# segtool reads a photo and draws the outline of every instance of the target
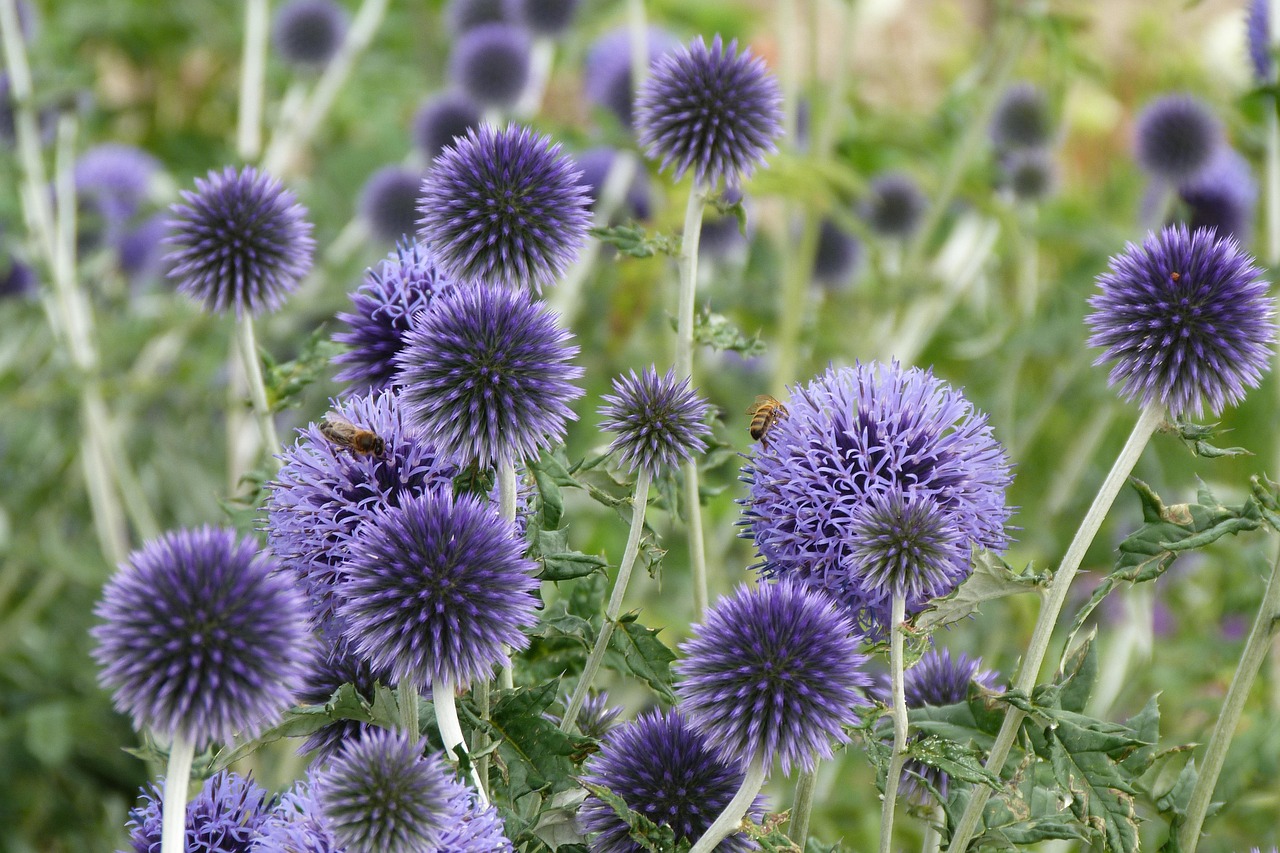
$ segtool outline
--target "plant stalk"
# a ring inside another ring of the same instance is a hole
[[[417,689],[406,679],[397,686],[397,697],[400,715],[400,723],[402,727],[412,738],[416,739],[420,735],[419,722],[419,695]]]
[[[166,773],[162,803],[162,824],[161,853],[183,853],[186,849],[185,826],[187,799],[191,771],[194,755],[194,744],[179,735],[175,735],[171,745]]]
[[[444,680],[435,680],[432,685],[433,702],[438,727],[446,754],[451,761],[457,761],[458,753],[469,756],[457,714],[454,683]],[[482,781],[475,763],[471,763],[471,773],[472,779],[477,788],[477,796],[482,806],[487,806],[489,802],[488,793]]]
[[[722,840],[737,830],[764,782],[766,769],[764,764],[762,751],[758,750],[748,764],[741,787],[735,796],[691,849],[689,853],[711,853]]]
[[[698,267],[698,254],[702,219],[708,194],[708,188],[696,184],[690,191],[684,224],[679,268],[680,280],[678,303],[675,369],[677,380],[688,376],[692,383],[693,365],[693,329]],[[708,604],[705,549],[702,522],[697,460],[691,459],[684,464],[684,494],[687,516],[689,551],[693,582],[695,621],[699,621]]]
[[[237,318],[236,323],[237,344],[243,367],[249,386],[250,398],[260,437],[268,459],[273,459],[280,449],[280,444],[269,407],[256,341],[252,314],[247,310],[243,310]]]
[[[794,844],[803,851],[808,837],[810,821],[817,784],[818,762],[816,761],[813,770],[802,771],[797,782],[788,830],[788,835]]]
[[[905,701],[903,637],[905,618],[905,592],[898,591],[893,594],[891,609],[890,665],[891,669],[892,699],[891,711],[893,727],[893,746],[887,773],[883,798],[880,843],[880,853],[891,853],[896,801],[900,779],[905,765],[908,730],[908,719]]]
[[[240,84],[237,135],[237,152],[243,161],[251,161],[257,158],[262,146],[262,119],[265,84],[265,74],[269,21],[268,0],[248,0],[245,4],[245,32]]]

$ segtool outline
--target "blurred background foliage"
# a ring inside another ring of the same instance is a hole
[[[746,188],[755,235],[742,256],[708,263],[698,300],[770,346],[778,327],[780,291],[797,218],[830,212],[857,229],[854,207],[869,176],[888,168],[906,170],[932,195],[942,184],[957,140],[972,123],[998,46],[1021,26],[1034,30],[1013,74],[1045,88],[1057,119],[1058,191],[1030,215],[995,192],[996,165],[984,135],[929,250],[969,210],[1001,226],[992,255],[913,360],[959,386],[986,413],[1016,462],[1013,565],[1053,566],[1138,413],[1118,400],[1084,344],[1086,300],[1109,256],[1140,235],[1139,209],[1147,187],[1129,152],[1133,115],[1146,100],[1174,89],[1193,92],[1213,105],[1231,140],[1260,173],[1264,100],[1251,93],[1238,1],[1051,2],[1052,18],[1029,26],[1001,2],[857,0],[845,50],[829,21],[841,0],[650,1],[649,18],[686,39],[698,34],[737,37],[779,68],[783,14],[793,14],[800,42],[799,88],[818,104],[847,57],[847,103],[835,132],[835,154],[819,163],[788,145]],[[0,804],[1,848],[20,852],[101,850],[123,845],[125,814],[154,768],[123,752],[138,739],[97,684],[87,633],[102,583],[112,570],[94,534],[80,463],[76,378],[35,297],[0,299],[0,471]],[[209,169],[232,163],[243,9],[230,0],[39,0],[37,36],[29,47],[39,100],[74,107],[80,150],[108,140],[136,145],[161,160],[169,178],[153,200],[158,210]],[[162,528],[218,522],[258,529],[251,484],[227,474],[228,328],[158,281],[128,283],[102,258],[89,253],[79,267],[97,315],[104,387],[131,460]],[[406,159],[411,115],[425,96],[440,89],[450,45],[439,2],[396,0],[289,184],[309,209],[319,246],[316,274],[280,311],[259,323],[260,344],[278,363],[296,358],[318,328],[327,339],[362,272],[391,249],[370,238],[343,254],[331,249],[354,215],[359,189],[378,167]],[[1154,648],[1137,654],[1112,706],[1118,719],[1160,690],[1165,745],[1205,740],[1262,592],[1269,554],[1262,535],[1220,543],[1182,562],[1156,584],[1157,632]],[[771,353],[753,360],[703,349],[696,382],[720,412],[717,436],[735,451],[749,451],[745,408],[758,393],[775,394],[830,364],[898,355],[884,320],[936,299],[941,282],[891,275],[886,248],[867,238],[860,273],[847,288],[810,288],[798,368],[775,378]],[[571,460],[595,454],[605,443],[595,410],[612,375],[670,359],[675,263],[662,256],[602,262],[586,286],[575,320],[588,389],[567,443]],[[1209,851],[1280,843],[1280,659],[1277,655],[1256,686],[1217,792],[1230,816],[1210,823]],[[1175,437],[1157,437],[1134,472],[1173,504],[1192,499],[1200,477],[1226,502],[1242,498],[1252,473],[1280,474],[1279,377],[1221,418],[1229,440],[1257,455],[1215,460],[1194,457]],[[574,150],[626,140],[616,124],[581,97],[582,58],[595,36],[625,22],[620,1],[585,0],[577,26],[559,46],[543,111],[532,123]],[[813,834],[861,850],[876,838],[880,811],[871,773],[857,754],[823,767]],[[659,577],[634,582],[628,600],[672,647],[688,632],[690,594],[682,527],[660,511],[651,517],[667,551]],[[738,536],[739,457],[726,453],[706,481],[713,596],[748,578],[754,549]],[[982,615],[938,637],[948,647],[977,654],[1005,676],[1013,671],[1037,611],[1031,596],[987,604]],[[578,493],[568,494],[571,546],[618,560],[626,523]],[[16,161],[0,150],[0,224],[4,253],[26,260]],[[1084,564],[1096,576],[1113,564],[1115,544],[1140,521],[1138,501],[1125,491]],[[340,389],[326,368],[281,417],[282,434],[319,417]],[[677,234],[688,180],[675,187],[650,164],[657,203],[654,230]],[[1038,248],[1039,304],[1030,315],[1018,312],[1016,282],[1029,245]],[[278,749],[251,765],[263,783],[280,787],[300,766]],[[1120,590],[1099,617],[1102,655],[1126,620],[1128,590]],[[270,124],[293,73],[273,59],[267,69],[267,120]],[[634,710],[652,698],[614,676],[611,689]],[[790,785],[777,778],[769,790],[774,811],[790,806]],[[1162,842],[1157,822],[1143,844]]]

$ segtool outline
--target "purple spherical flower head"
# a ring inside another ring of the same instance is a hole
[[[582,781],[609,789],[623,799],[629,808],[656,824],[670,827],[677,841],[693,842],[700,838],[741,787],[744,775],[743,762],[736,758],[726,761],[676,709],[646,713],[609,733],[599,752],[588,759]],[[631,838],[629,825],[607,804],[593,794],[588,794],[578,814],[583,831],[596,834],[590,843],[591,853],[640,853],[644,848]],[[745,834],[735,832],[717,846],[719,853],[741,853],[758,848]],[[757,797],[747,813],[758,823],[764,815],[764,798]]]
[[[506,15],[505,0],[449,0],[445,10],[445,21],[448,32],[455,39],[475,28],[487,24],[503,22],[510,22]]]
[[[357,531],[339,590],[343,600],[338,610],[353,650],[378,669],[389,671],[395,679],[419,686],[438,683],[463,684],[488,676],[493,665],[508,661],[507,648],[523,649],[529,642],[522,629],[535,621],[539,582],[534,574],[537,565],[523,556],[524,546],[512,523],[502,520],[492,506],[473,497],[426,494],[403,502],[398,508],[374,510],[371,521]]]
[[[1141,246],[1127,244],[1124,254],[1112,257],[1110,270],[1096,279],[1101,291],[1088,300],[1094,312],[1086,318],[1091,330],[1089,346],[1106,348],[1094,364],[1115,360],[1109,378],[1127,400],[1138,399],[1146,406],[1158,401],[1176,418],[1192,412],[1199,416],[1207,406],[1214,416],[1242,399],[1247,388],[1256,387],[1270,363],[1271,345],[1275,338],[1274,309],[1263,273],[1233,237],[1218,237],[1210,228],[1191,232],[1184,226],[1172,226],[1148,235]]]
[[[662,168],[673,165],[676,180],[692,169],[697,184],[714,187],[727,183],[735,186],[742,177],[748,176],[767,154],[776,151],[775,141],[782,131],[781,89],[762,61],[745,50],[739,55],[736,40],[726,47],[717,35],[709,49],[700,36],[684,50],[660,57],[636,98],[638,138],[651,158],[660,159]]]
[[[862,255],[862,246],[857,237],[830,218],[825,218],[821,221],[815,258],[813,274],[815,281],[822,285],[833,289],[846,284],[852,279],[858,268]]]
[[[401,731],[373,729],[360,740],[349,743],[340,754],[312,779],[312,793],[341,847],[349,853],[413,853],[435,849],[447,824],[451,791],[448,774],[440,756],[423,754],[425,743]]]
[[[389,165],[378,170],[368,179],[361,191],[358,204],[361,215],[377,239],[390,242],[411,238],[415,232],[417,205],[422,179],[420,172],[397,165]]]
[[[376,268],[370,268],[365,275],[365,282],[351,295],[354,313],[340,313],[337,318],[349,328],[334,335],[334,340],[350,348],[334,358],[334,364],[343,367],[334,378],[360,391],[390,389],[397,368],[392,358],[403,348],[405,336],[415,314],[428,308],[432,302],[453,287],[452,283],[440,274],[431,255],[419,242],[402,243]]]
[[[620,706],[610,705],[607,691],[595,692],[591,690],[583,702],[574,725],[584,737],[602,739],[614,728],[615,722],[624,709]],[[563,720],[559,713],[544,713],[546,718],[557,724]],[[567,708],[571,698],[567,693],[562,699],[561,704]]]
[[[1203,227],[1215,229],[1219,237],[1232,236],[1243,244],[1248,240],[1252,227],[1257,196],[1257,187],[1248,161],[1232,148],[1223,144],[1218,150],[1211,162],[1194,177],[1178,186],[1178,196],[1189,210],[1188,227],[1193,231]]]
[[[340,568],[348,558],[350,541],[358,528],[371,518],[374,507],[394,507],[422,493],[448,493],[459,468],[451,458],[441,455],[423,435],[404,420],[400,399],[390,391],[350,397],[333,407],[339,416],[382,437],[385,445],[382,457],[355,453],[329,442],[314,423],[301,431],[298,441],[282,453],[277,479],[267,485],[268,543],[283,565],[294,574],[309,597],[313,620],[331,634],[341,634],[341,627],[335,625],[336,587],[342,582]]]
[[[268,792],[249,779],[224,770],[205,780],[200,792],[186,807],[184,850],[188,853],[248,853],[258,850],[255,841],[269,814],[271,801]],[[127,826],[133,853],[156,853],[161,847],[164,780],[159,786],[143,791],[141,803],[130,812]]]
[[[1191,96],[1176,94],[1160,97],[1147,104],[1138,115],[1135,124],[1135,153],[1139,165],[1154,177],[1174,184],[1190,179],[1210,162],[1222,139],[1222,130],[1219,122],[1205,103]]]
[[[537,36],[552,38],[560,37],[566,34],[572,26],[576,14],[580,5],[580,0],[505,0],[506,17],[511,20],[525,27]]]
[[[811,771],[818,756],[831,757],[831,741],[848,742],[842,727],[857,722],[857,707],[865,703],[862,690],[872,682],[861,668],[867,658],[857,652],[860,638],[850,617],[825,593],[786,579],[752,588],[745,585],[710,608],[702,624],[694,626],[692,638],[680,646],[684,658],[676,666],[681,678],[676,692],[685,715],[726,760],[744,761],[759,754],[767,766],[778,757],[786,774],[793,764]]]
[[[868,195],[861,205],[861,213],[870,228],[876,233],[886,237],[904,239],[910,237],[920,225],[927,205],[926,198],[914,179],[902,172],[889,172],[872,179],[868,189]]]
[[[279,801],[260,826],[251,853],[344,853],[334,836],[332,828],[316,800],[310,785],[305,781],[297,783],[280,797]]]
[[[619,28],[607,32],[594,42],[586,55],[582,77],[585,95],[589,103],[604,107],[614,114],[625,129],[632,130],[635,94],[632,76],[632,40],[629,28]],[[647,31],[646,49],[650,70],[661,56],[682,49],[681,41],[668,31],[651,26]]]
[[[563,437],[566,421],[575,417],[568,405],[583,392],[571,382],[582,375],[582,369],[568,363],[579,350],[569,342],[572,336],[557,325],[555,316],[536,303],[525,292],[484,285],[453,288],[430,311],[416,316],[395,361],[401,367],[395,382],[403,387],[403,403],[408,419],[419,426],[442,451],[466,463],[474,461],[486,466],[507,460],[517,462],[533,456]]]
[[[386,672],[376,672],[368,661],[354,654],[346,641],[340,637],[324,636],[324,651],[312,657],[297,698],[302,704],[325,704],[344,684],[351,684],[360,696],[372,703],[377,682],[388,685],[392,682]],[[359,739],[371,726],[357,720],[340,720],[328,724],[311,734],[298,750],[300,754],[316,753],[315,758],[322,762],[331,758],[348,742]]]
[[[600,429],[618,433],[608,450],[617,453],[631,472],[642,468],[653,478],[664,470],[672,470],[707,447],[703,438],[711,433],[705,421],[708,410],[706,402],[693,391],[688,378],[677,380],[673,367],[660,377],[652,365],[638,375],[632,370],[629,377],[621,376],[613,380],[614,395],[603,395],[606,405],[599,410],[604,419]]]
[[[1273,61],[1270,48],[1269,15],[1269,0],[1251,0],[1247,11],[1246,32],[1248,50],[1256,81],[1260,83],[1271,82]]]
[[[424,183],[420,205],[419,234],[437,255],[441,267],[454,280],[532,288],[535,292],[558,279],[578,256],[590,224],[589,199],[571,159],[546,137],[514,124],[501,130],[486,124],[446,149],[436,160]]]
[[[997,148],[1006,150],[1040,148],[1048,144],[1052,134],[1052,121],[1047,100],[1043,91],[1033,83],[1024,82],[1014,85],[1005,91],[993,114],[990,127],[991,139]]]
[[[314,244],[311,224],[305,219],[306,211],[277,180],[248,166],[238,173],[230,166],[220,173],[211,171],[206,180],[196,179],[196,192],[182,191],[184,202],[171,206],[170,235],[165,242],[172,248],[165,260],[171,265],[168,275],[179,283],[179,291],[203,302],[209,311],[225,312],[233,308],[238,316],[245,311],[254,314],[276,309],[311,269]]]
[[[582,173],[580,182],[586,191],[590,205],[594,208],[599,205],[614,166],[618,162],[619,152],[613,148],[599,147],[574,156]],[[632,175],[620,207],[620,212],[631,219],[648,220],[652,211],[648,175],[642,168],[632,169]]]
[[[92,655],[102,668],[99,680],[114,693],[115,707],[133,717],[135,724],[168,738],[179,736],[199,748],[212,742],[229,742],[237,733],[252,736],[271,723],[290,706],[300,685],[311,645],[304,602],[274,560],[262,554],[251,539],[237,539],[234,530],[207,528],[170,532],[134,551],[107,584],[95,614],[105,622],[91,631],[98,643]]]
[[[152,180],[160,170],[160,163],[149,154],[133,146],[108,142],[89,149],[77,160],[74,171],[76,191],[80,197],[91,201],[106,222],[109,233],[123,229],[125,222],[136,214],[149,192]]]
[[[287,62],[304,66],[322,66],[330,61],[341,46],[346,36],[348,17],[346,10],[334,0],[288,0],[277,12],[272,29],[273,43],[282,58]]]
[[[445,826],[435,849],[436,853],[512,853],[514,847],[505,834],[505,826],[496,808],[492,805],[481,805],[474,789],[451,778],[448,782],[448,808]]]
[[[168,217],[163,213],[156,213],[135,227],[122,233],[116,243],[117,258],[120,270],[130,281],[137,282],[150,280],[160,275],[163,269],[163,241],[168,232]]]
[[[459,37],[449,60],[447,75],[450,84],[464,92],[476,102],[487,107],[509,108],[517,102],[527,86],[531,63],[531,44],[527,31],[515,25],[503,23],[490,23],[475,27]]]
[[[882,635],[888,627],[890,589],[882,584],[905,579],[900,550],[918,547],[929,558],[913,568],[921,576],[910,581],[938,596],[946,593],[965,578],[972,546],[999,550],[1007,543],[1004,526],[1011,513],[1004,500],[1010,477],[1009,464],[985,419],[958,390],[920,369],[874,363],[829,370],[802,388],[795,388],[787,405],[788,415],[770,428],[767,445],[758,445],[742,472],[750,488],[742,523],[749,528],[763,561],[758,568],[768,577],[794,577],[829,590],[870,634]],[[907,614],[919,612],[927,601],[908,597]]]
[[[468,132],[480,126],[483,118],[481,106],[463,92],[449,91],[430,98],[421,105],[413,120],[412,135],[415,144],[428,161],[434,160],[445,148],[453,144],[457,138],[466,136]]]
[[[1052,157],[1047,149],[1023,149],[1010,152],[1002,158],[1000,164],[1004,179],[1016,199],[1023,202],[1033,202],[1043,199],[1053,191],[1055,182],[1055,169]]]

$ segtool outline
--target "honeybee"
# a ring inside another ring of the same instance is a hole
[[[372,431],[358,426],[338,415],[331,413],[320,420],[319,429],[324,437],[338,447],[350,450],[353,454],[370,455],[381,457],[385,452],[385,443],[383,438]]]
[[[763,447],[767,448],[768,433],[778,421],[786,417],[788,413],[784,405],[774,397],[767,395],[758,395],[746,412],[751,418],[748,430],[752,439],[759,441]]]

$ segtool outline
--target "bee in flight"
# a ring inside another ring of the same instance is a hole
[[[746,412],[751,418],[748,430],[751,438],[760,442],[763,447],[768,448],[768,434],[777,422],[788,416],[788,412],[784,405],[774,397],[767,395],[758,395]]]
[[[348,449],[354,454],[369,455],[380,457],[385,454],[385,443],[383,438],[372,431],[356,425],[341,416],[331,413],[320,420],[319,430],[326,439],[338,447]]]

